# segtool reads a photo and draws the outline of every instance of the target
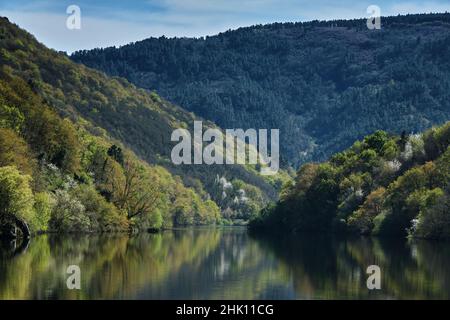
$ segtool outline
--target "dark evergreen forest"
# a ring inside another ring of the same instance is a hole
[[[308,161],[324,160],[329,156],[350,146],[354,141],[380,129],[399,134],[403,131],[410,133],[423,131],[435,124],[441,124],[450,118],[450,13],[383,17],[381,30],[368,30],[364,19],[270,24],[242,28],[203,38],[151,38],[118,48],[114,47],[77,52],[72,55],[73,60],[104,71],[110,75],[123,77],[140,87],[155,91],[172,102],[225,128],[280,128],[281,152],[284,160],[295,166]]]

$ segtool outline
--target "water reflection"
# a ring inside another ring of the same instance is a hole
[[[259,238],[266,250],[271,250],[285,267],[291,278],[297,298],[304,299],[448,299],[450,295],[450,268],[450,244],[446,243],[419,241],[411,242],[396,239],[360,238],[343,239],[327,236],[298,236],[281,238],[276,241],[270,238]],[[366,270],[369,265],[377,265],[381,268],[382,276],[382,290],[368,290],[366,286],[367,277]]]
[[[16,255],[7,254],[12,250],[3,244],[0,250],[0,299],[391,299],[450,299],[450,247],[449,243],[425,242],[409,243],[405,241],[382,240],[370,238],[340,239],[329,237],[310,236],[277,238],[256,236],[249,236],[245,228],[191,228],[182,230],[168,231],[161,234],[147,234],[131,237],[125,235],[105,236],[68,236],[60,237],[47,235],[35,237],[23,253]],[[380,265],[382,272],[382,290],[370,292],[366,287],[366,267],[372,264]],[[79,265],[81,269],[81,290],[68,290],[66,286],[66,268],[70,265]]]

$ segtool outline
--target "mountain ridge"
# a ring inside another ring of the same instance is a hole
[[[191,128],[198,117],[166,101],[154,93],[138,88],[124,79],[116,77],[112,78],[101,72],[73,62],[63,54],[47,48],[36,40],[34,36],[12,24],[5,18],[0,18],[0,64],[5,76],[25,84],[32,94],[42,100],[39,104],[50,106],[62,119],[68,119],[82,131],[86,131],[89,135],[115,143],[120,147],[131,150],[141,159],[153,166],[167,168],[176,182],[182,178],[182,184],[205,201],[212,199],[220,205],[223,211],[227,210],[227,218],[232,218],[251,215],[270,199],[276,198],[276,189],[281,183],[278,177],[264,178],[252,166],[234,165],[221,166],[217,165],[175,166],[170,159],[171,148],[174,144],[170,139],[172,131],[179,128]],[[219,181],[221,177],[233,185],[225,201],[222,196],[223,191]],[[234,198],[242,189],[247,193],[248,203],[235,203]],[[6,99],[6,106],[21,109],[20,97]],[[116,149],[106,149],[109,155],[103,155],[110,161],[121,159]],[[213,123],[204,121],[205,126],[216,127]]]
[[[79,51],[72,54],[72,59],[110,74],[123,76],[139,87],[157,91],[163,97],[223,127],[262,128],[280,128],[282,157],[294,166],[312,160],[323,160],[333,153],[343,150],[356,140],[378,129],[384,129],[394,133],[423,131],[434,124],[441,124],[450,117],[448,76],[450,72],[449,64],[440,57],[440,53],[449,51],[450,35],[450,13],[382,17],[382,30],[367,30],[365,19],[280,23],[245,27],[203,38],[151,38],[119,47]]]

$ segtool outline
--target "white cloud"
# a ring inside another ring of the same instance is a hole
[[[61,14],[62,15],[48,13],[12,12],[8,12],[0,11],[0,14],[8,17],[13,22],[17,23],[20,27],[25,29],[35,35],[37,39],[45,44],[49,47],[59,50],[64,50],[70,52],[83,48],[92,48],[100,46],[108,46],[118,44],[124,44],[138,37],[143,38],[147,36],[145,28],[139,26],[135,26],[131,23],[124,23],[117,21],[112,21],[82,17],[80,30],[70,30],[66,28],[66,23],[67,15]]]
[[[379,4],[382,15],[392,15],[410,13],[450,11],[450,1],[413,1],[395,2],[383,0],[361,0],[357,2],[353,0],[317,0],[313,1],[301,0],[146,0],[156,9],[138,10],[131,4],[122,9],[90,4],[83,5],[81,0],[82,30],[70,30],[65,27],[67,16],[64,10],[59,14],[49,10],[50,1],[41,2],[41,10],[37,4],[32,7],[10,8],[6,10],[0,10],[0,15],[6,16],[36,36],[38,40],[55,49],[71,52],[75,50],[120,45],[154,36],[178,36],[197,37],[216,34],[223,31],[249,25],[276,22],[358,18],[367,17],[366,8],[371,4]]]
[[[134,23],[132,18],[116,20],[101,18],[84,17],[82,9],[81,22],[81,30],[70,30],[66,28],[67,15],[41,12],[29,12],[7,11],[2,10],[0,15],[8,17],[11,21],[35,35],[37,39],[52,48],[69,52],[81,49],[88,49],[97,47],[116,46],[143,39],[153,36],[158,37],[164,35],[170,37],[178,36],[197,37],[216,34],[223,31],[253,24],[271,22],[269,19],[264,20],[239,16],[220,16],[216,14],[191,16],[178,12],[165,15],[158,13],[152,13],[145,16],[141,15]]]
[[[408,2],[403,2],[396,4],[392,5],[387,12],[387,14],[392,15],[402,14],[415,13],[432,13],[443,12],[447,11],[450,12],[450,2],[443,3],[439,2],[422,1],[418,3]]]

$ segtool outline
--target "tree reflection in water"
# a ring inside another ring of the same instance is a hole
[[[159,234],[146,234],[130,237],[126,235],[78,236],[62,236],[46,235],[34,237],[26,250],[20,254],[13,256],[4,245],[0,249],[0,299],[230,299],[378,299],[382,298],[419,299],[448,299],[450,295],[450,247],[449,243],[396,241],[389,239],[360,238],[342,239],[334,237],[305,235],[292,237],[249,236],[245,228],[191,228],[164,232]],[[380,265],[382,273],[382,290],[369,291],[366,286],[366,267],[373,264]],[[68,290],[66,286],[66,268],[70,265],[79,265],[81,270],[81,290]]]

